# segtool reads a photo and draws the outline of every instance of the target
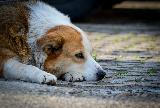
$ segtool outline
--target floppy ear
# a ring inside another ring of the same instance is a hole
[[[37,40],[37,43],[47,55],[53,54],[57,54],[61,52],[62,50],[62,46],[63,48],[64,41],[63,37],[59,35],[55,32],[56,33],[53,32],[51,33],[50,33]]]
[[[62,46],[61,45],[47,44],[41,48],[43,49],[43,50],[47,55],[52,54],[57,54],[62,50]]]

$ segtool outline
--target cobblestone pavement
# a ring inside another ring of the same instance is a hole
[[[93,55],[101,65],[105,69],[107,74],[105,78],[101,81],[97,82],[90,82],[72,83],[70,87],[74,87],[83,90],[74,93],[71,95],[81,96],[79,95],[86,96],[96,96],[105,98],[112,97],[116,97],[120,98],[127,95],[130,97],[139,96],[145,99],[152,99],[149,97],[160,97],[160,35],[155,34],[159,32],[152,32],[160,28],[155,29],[155,28],[150,26],[148,27],[144,25],[126,26],[119,27],[119,29],[126,28],[130,28],[128,32],[123,32],[123,31],[116,33],[113,32],[117,30],[114,25],[106,26],[99,25],[99,29],[97,25],[84,25],[78,25],[83,29],[89,28],[90,32],[88,32],[89,38],[91,41],[93,48]],[[58,86],[68,86],[68,84],[60,83],[59,82]],[[106,29],[107,27],[110,31],[108,34]],[[144,31],[142,32],[141,28],[144,28]]]
[[[21,99],[26,98],[33,102],[35,101],[27,97],[31,97],[43,100],[43,96],[45,96],[46,101],[52,97],[56,96],[65,97],[69,98],[71,96],[75,97],[70,100],[75,102],[75,98],[80,97],[77,101],[79,101],[83,103],[85,107],[89,104],[88,108],[89,107],[94,107],[95,103],[98,102],[97,105],[103,105],[103,107],[115,107],[114,105],[120,106],[118,108],[131,107],[139,108],[146,107],[155,107],[160,108],[160,37],[159,28],[150,26],[146,28],[148,26],[144,25],[126,26],[119,27],[119,32],[114,32],[118,30],[114,25],[106,26],[102,25],[78,24],[82,29],[88,30],[87,34],[88,34],[92,44],[93,48],[93,55],[96,60],[102,65],[107,74],[105,78],[101,81],[95,82],[72,82],[58,81],[57,86],[50,86],[24,82],[18,81],[5,81],[4,79],[0,79],[0,103],[5,105],[8,104],[6,100],[11,100],[10,96],[15,99],[20,101]],[[83,101],[82,97],[89,99],[87,104]],[[61,100],[57,102],[63,102],[63,99],[59,99]],[[39,102],[36,104],[41,104],[44,102]],[[110,102],[110,100],[114,100],[114,102]],[[123,105],[120,101],[124,101]],[[71,107],[76,107],[75,104]],[[108,28],[110,32],[107,32]],[[25,105],[28,105],[27,101]],[[125,30],[120,31],[125,28]],[[127,27],[129,29],[127,32]],[[93,99],[98,99],[98,101]],[[115,103],[119,101],[120,103]]]

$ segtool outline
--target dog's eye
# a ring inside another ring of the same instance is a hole
[[[84,57],[83,53],[79,53],[75,54],[75,58],[76,57],[80,59],[84,59]]]

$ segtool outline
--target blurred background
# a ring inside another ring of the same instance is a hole
[[[149,22],[159,21],[160,17],[160,0],[41,0],[39,1],[43,1],[57,8],[58,10],[67,15],[75,22],[95,22],[100,23],[109,22],[114,20],[114,22],[117,21],[124,21],[128,20],[137,21],[151,21]],[[0,0],[0,5],[8,2],[23,1],[34,1],[32,0]]]
[[[156,21],[160,19],[160,0],[43,0],[51,5],[55,6],[57,9],[71,17],[72,21],[81,22],[96,22],[100,23],[109,22],[114,20],[119,21],[121,20],[122,21],[130,20],[135,21],[148,21],[152,20],[151,22],[156,20]]]

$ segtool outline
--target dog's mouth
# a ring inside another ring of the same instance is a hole
[[[97,81],[101,80],[105,77],[106,73],[102,71],[98,71],[100,72],[96,73],[96,77],[93,79],[91,79],[82,75],[69,72],[66,73],[59,76],[58,79],[59,80],[72,82],[76,82],[89,81]]]
[[[64,79],[65,74],[63,74],[59,76],[58,79],[59,80],[65,81],[65,77]]]
[[[67,81],[72,82],[79,82],[86,81],[86,79],[83,75],[82,78],[78,78],[75,80],[74,81],[74,77],[71,73],[70,75],[71,76],[70,80]],[[62,74],[59,78],[58,76],[58,80],[66,81],[66,79],[65,75],[70,73],[68,72],[64,74]]]

